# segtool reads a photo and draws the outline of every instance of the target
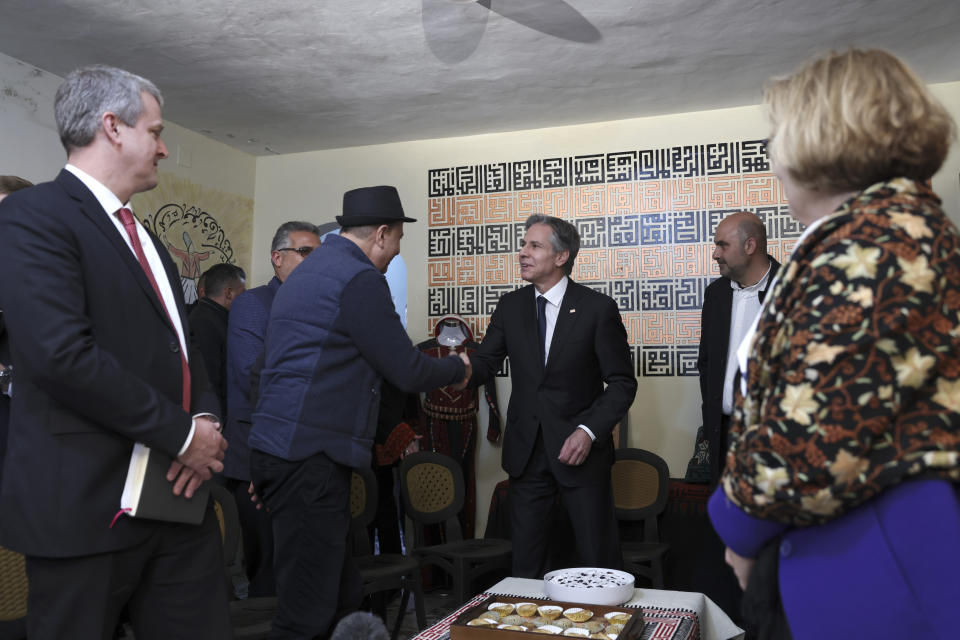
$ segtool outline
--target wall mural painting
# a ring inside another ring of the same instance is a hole
[[[791,217],[779,183],[771,171],[764,140],[750,140],[432,169],[428,171],[428,336],[440,318],[453,313],[465,318],[476,336],[482,336],[500,295],[524,284],[519,277],[517,255],[526,217],[537,212],[569,220],[578,228],[582,242],[572,278],[617,300],[627,332],[638,377],[697,376],[696,360],[700,336],[700,312],[705,288],[718,274],[712,255],[715,226],[725,216],[741,209],[754,212],[767,224],[769,253],[782,262],[802,233],[802,226]],[[508,362],[499,374],[509,375]]]
[[[180,271],[185,301],[189,304],[197,300],[197,282],[201,274],[212,266],[219,263],[237,264],[246,270],[249,266],[253,205],[252,199],[206,188],[172,176],[162,174],[158,188],[135,197],[134,208],[147,228],[153,232],[167,249]]]

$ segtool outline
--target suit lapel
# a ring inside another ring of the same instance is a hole
[[[725,278],[725,285],[721,290],[719,310],[717,316],[711,320],[717,323],[717,337],[723,340],[716,343],[725,345],[721,354],[719,354],[721,365],[719,369],[721,376],[725,376],[729,346],[731,323],[732,305],[733,291],[731,281]]]
[[[154,291],[142,267],[112,222],[106,217],[110,214],[104,212],[99,202],[89,190],[78,178],[68,171],[62,170],[55,180],[78,204],[81,211],[106,238],[116,251],[126,268],[130,271],[142,290],[161,317],[167,319],[166,310]]]
[[[547,368],[555,359],[555,354],[565,343],[577,321],[576,307],[585,292],[584,287],[568,279],[567,289],[561,302],[559,313],[555,324],[546,364]]]
[[[178,270],[170,257],[169,251],[161,243],[160,239],[148,230],[148,234],[157,252],[164,267],[164,275],[168,281],[175,296],[173,296],[181,322],[181,327],[187,327],[187,312],[183,295],[177,295],[177,291],[183,287]]]

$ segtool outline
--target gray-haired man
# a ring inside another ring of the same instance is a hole
[[[257,391],[254,387],[262,363],[267,326],[275,294],[292,271],[320,244],[319,229],[310,222],[290,221],[278,227],[271,244],[271,259],[275,276],[265,285],[248,290],[234,300],[230,310],[227,337],[227,426],[224,433],[230,445],[223,463],[227,488],[233,492],[238,505],[243,536],[246,573],[250,582],[249,595],[253,597],[273,595],[275,590],[272,570],[273,540],[270,523],[265,513],[255,508],[248,494],[250,479],[250,450],[247,442],[251,425],[252,398]]]
[[[168,155],[162,139],[161,96],[154,83],[117,68],[97,66],[71,72],[56,93],[55,112],[59,135],[68,155],[66,168],[53,181],[9,195],[0,205],[0,273],[17,275],[0,279],[0,301],[13,347],[13,363],[17,374],[0,505],[0,543],[24,554],[30,587],[28,633],[31,639],[110,638],[122,607],[128,606],[137,638],[232,638],[216,516],[209,502],[201,526],[120,516],[121,496],[135,442],[174,459],[167,476],[171,491],[192,497],[199,484],[221,470],[225,443],[211,414],[217,409],[199,353],[189,348],[189,331],[178,271],[163,246],[132,216],[130,196],[156,187],[159,161]]]

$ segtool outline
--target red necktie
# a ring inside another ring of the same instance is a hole
[[[167,309],[153,273],[146,258],[138,235],[137,224],[130,209],[123,207],[117,212],[131,242],[135,254],[161,304],[167,313],[171,326],[175,326],[172,320],[172,313]],[[182,405],[185,411],[190,411],[190,392],[191,386],[189,366],[183,348],[180,349],[183,382],[182,393]]]

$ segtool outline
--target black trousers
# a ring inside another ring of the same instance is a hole
[[[233,639],[218,522],[211,503],[209,504],[201,526],[158,522],[154,533],[141,545],[119,551],[69,558],[26,557],[26,569],[30,587],[28,599],[28,637],[32,640],[59,640],[64,638],[113,639],[121,608],[128,605],[136,640],[200,639]]]
[[[610,470],[598,477],[596,482],[582,486],[567,486],[557,481],[552,473],[542,437],[539,433],[534,449],[522,475],[510,478],[509,493],[511,536],[513,547],[512,576],[540,579],[547,570],[548,542],[552,531],[544,524],[550,522],[550,514],[558,492],[569,516],[579,557],[584,566],[618,569],[622,567],[618,527],[613,504]]]
[[[248,492],[250,481],[228,478],[224,478],[224,485],[233,494],[237,507],[242,534],[243,550],[246,576],[249,582],[248,597],[266,597],[275,595],[275,586],[273,572],[273,541],[272,526],[269,516],[264,509],[257,509]]]
[[[351,469],[336,463],[321,453],[300,461],[289,461],[253,449],[251,457],[251,472],[256,490],[269,510],[274,536],[274,568],[278,605],[270,638],[327,638],[341,617],[359,608],[362,588],[361,578],[353,562],[349,547]]]

